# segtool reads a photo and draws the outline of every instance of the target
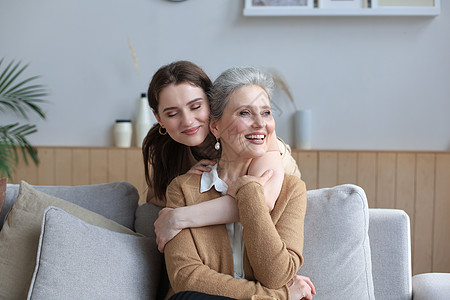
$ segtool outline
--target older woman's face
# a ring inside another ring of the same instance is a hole
[[[269,99],[264,89],[256,85],[251,85],[242,87],[234,91],[230,96],[228,102],[221,119],[215,122],[211,127],[216,136],[220,137],[223,151],[221,155],[234,156],[245,158],[253,158],[261,156],[268,150],[268,137],[274,132],[275,126],[275,122],[273,118]]]

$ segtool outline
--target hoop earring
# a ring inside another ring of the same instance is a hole
[[[216,142],[214,146],[215,150],[219,151],[221,146],[218,138],[216,138]]]
[[[159,134],[162,135],[166,135],[167,134],[167,130],[163,127],[162,128],[161,124],[158,130]],[[164,131],[161,130],[164,129]]]

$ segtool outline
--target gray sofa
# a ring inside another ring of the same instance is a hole
[[[23,182],[19,185],[8,184],[4,206],[0,218],[0,270],[0,299],[161,299],[164,295],[168,284],[164,269],[163,256],[157,251],[153,229],[153,223],[160,209],[150,204],[138,205],[139,196],[137,190],[128,182],[119,182],[82,186],[32,186]],[[411,276],[410,229],[409,219],[404,211],[389,209],[368,209],[366,195],[360,187],[353,185],[342,185],[330,188],[308,191],[308,205],[305,219],[304,264],[298,273],[311,278],[317,289],[316,299],[450,299],[450,274],[434,273]]]

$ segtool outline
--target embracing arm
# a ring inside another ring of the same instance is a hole
[[[236,193],[236,199],[238,203],[241,222],[244,228],[243,234],[250,264],[257,279],[265,286],[272,288],[278,288],[284,285],[292,279],[299,269],[302,263],[303,235],[304,218],[306,210],[306,188],[304,182],[294,176],[289,176],[271,215],[264,202],[264,194],[262,186],[258,183],[253,181],[242,186]]]
[[[179,207],[175,209],[171,208],[165,208],[160,211],[158,219],[154,223],[158,247],[159,251],[163,252],[165,247],[166,243],[176,236],[182,229],[207,226],[211,225],[222,224],[237,222],[239,218],[237,203],[231,196],[226,195],[215,199],[193,205]]]

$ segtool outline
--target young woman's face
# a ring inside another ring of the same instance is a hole
[[[159,94],[158,111],[155,116],[162,127],[166,129],[168,134],[176,141],[187,146],[198,146],[204,141],[209,133],[209,113],[210,113],[208,100],[205,93],[202,88],[186,83],[171,84],[164,88]]]
[[[264,155],[268,149],[269,136],[275,131],[275,122],[272,115],[270,101],[265,91],[260,87],[256,85],[242,87],[236,90],[231,94],[221,119],[211,124],[211,131],[220,139],[222,146],[222,155],[226,155],[230,159],[232,156],[244,158],[254,158]]]

